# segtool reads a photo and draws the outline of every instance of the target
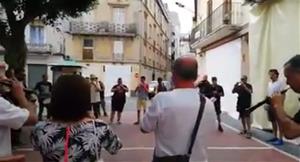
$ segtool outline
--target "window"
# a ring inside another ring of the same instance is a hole
[[[147,39],[147,33],[145,31],[144,36],[144,45],[147,46],[147,41],[148,37]]]
[[[83,60],[93,60],[93,49],[83,49]]]
[[[152,34],[152,26],[153,25],[149,24],[149,30],[148,32],[151,36]]]
[[[122,40],[116,40],[118,41],[114,41],[113,48],[114,53],[113,54],[115,59],[120,60],[124,59],[123,58],[124,49],[124,45]]]
[[[31,25],[30,28],[30,43],[33,44],[44,44],[45,42],[44,27],[45,26],[37,26]]]
[[[119,40],[115,41],[114,42],[114,53],[123,53],[123,41]]]
[[[148,24],[147,17],[148,17],[146,13],[145,12],[144,19],[144,32],[148,32]]]
[[[93,47],[93,40],[91,39],[84,39],[83,46],[85,48]]]
[[[94,48],[93,50],[94,44],[93,39],[84,39],[83,42],[83,54],[82,56],[83,60],[93,60],[93,52]]]
[[[125,9],[123,8],[113,8],[113,22],[116,24],[125,24]]]

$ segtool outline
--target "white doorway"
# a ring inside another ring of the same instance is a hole
[[[236,40],[232,41],[223,45],[213,49],[206,52],[206,68],[209,79],[211,82],[211,77],[216,76],[218,79],[218,83],[223,86],[225,95],[222,99],[222,110],[227,112],[227,113],[235,118],[238,118],[238,113],[236,112],[236,108],[237,96],[232,93],[232,88],[236,82],[240,81],[241,73],[241,64],[242,60],[241,51],[241,39]]]

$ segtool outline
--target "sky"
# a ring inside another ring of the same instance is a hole
[[[181,26],[181,33],[190,33],[190,32],[192,28],[192,19],[194,15],[193,13],[194,9],[194,0],[163,0],[164,3],[167,3],[170,11],[174,11],[178,13]],[[181,8],[176,5],[175,2],[178,2],[186,6],[184,7],[186,8]]]

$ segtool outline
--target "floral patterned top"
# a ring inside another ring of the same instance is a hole
[[[111,154],[115,154],[121,149],[122,145],[119,139],[111,130],[109,126],[101,121],[98,120],[94,122],[90,121],[83,122],[70,126],[70,132],[68,150],[69,162],[95,162],[97,159],[96,151],[98,151],[98,158],[100,158],[101,147],[103,148]],[[35,126],[31,135],[31,139],[34,149],[40,152],[43,158],[43,162],[62,162],[64,158],[64,154],[65,152],[64,148],[66,136],[67,125],[65,124],[52,122],[48,121],[40,122]]]

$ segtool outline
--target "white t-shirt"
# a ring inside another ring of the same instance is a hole
[[[11,140],[10,129],[18,129],[22,127],[28,118],[29,116],[29,111],[25,109],[22,109],[10,103],[6,100],[4,98],[0,97],[0,157],[8,156],[11,155]]]
[[[190,139],[196,120],[199,111],[200,105],[199,89],[174,89],[173,91],[167,92],[162,92],[158,94],[154,97],[151,105],[145,115],[141,124],[142,129],[148,132],[155,131],[155,155],[159,157],[177,155],[183,155],[187,153]],[[215,121],[214,114],[208,114],[210,113],[214,113],[214,106],[212,102],[207,98],[204,112],[202,120],[199,128],[197,137],[194,145],[193,152],[191,160],[195,160],[201,162],[207,161],[206,153],[204,145],[205,141],[205,134],[209,131],[215,131],[215,128],[209,128],[205,126],[205,123],[214,123]]]
[[[279,93],[286,88],[286,85],[284,81],[278,80],[274,82],[270,81],[268,84],[268,97],[271,97],[273,94],[278,93]]]
[[[100,93],[95,86],[96,85],[91,85],[91,103],[96,103],[101,101],[100,97]]]

